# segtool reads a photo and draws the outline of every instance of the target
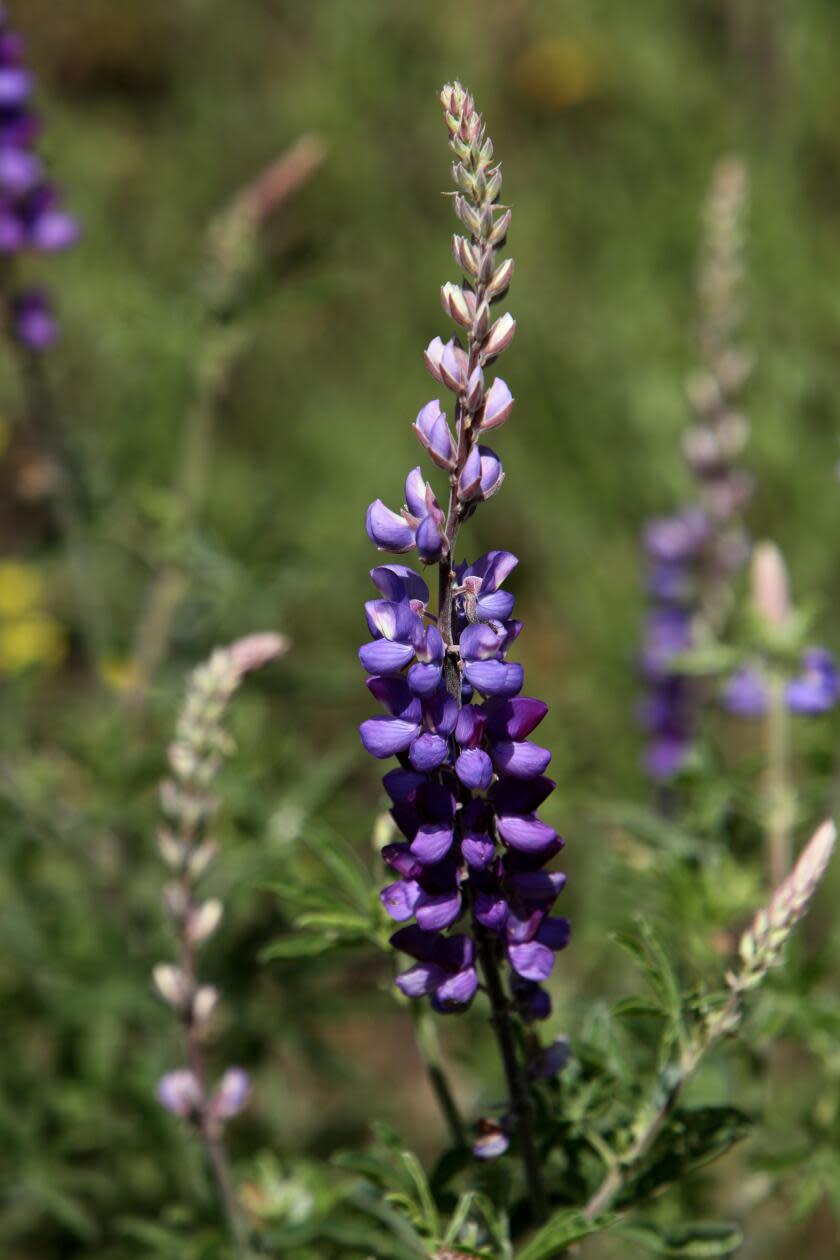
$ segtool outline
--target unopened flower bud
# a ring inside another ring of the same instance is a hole
[[[186,849],[182,842],[178,840],[170,829],[162,827],[157,832],[158,849],[165,864],[174,870],[180,869],[186,856]]]
[[[481,219],[471,203],[462,194],[457,194],[454,201],[455,213],[469,233],[474,237],[479,237],[481,229]]]
[[[486,394],[483,409],[480,420],[480,425],[483,430],[489,430],[499,426],[507,419],[511,411],[514,401],[509,388],[503,379],[496,377]]]
[[[209,1113],[215,1120],[226,1120],[238,1114],[246,1105],[251,1089],[250,1076],[241,1068],[233,1067],[226,1070],[210,1102]]]
[[[516,322],[509,313],[505,313],[494,323],[484,344],[482,353],[485,362],[501,353],[508,347],[512,340],[515,332]]]
[[[200,1084],[192,1071],[182,1068],[167,1073],[159,1080],[156,1093],[160,1104],[173,1114],[183,1118],[198,1116],[202,1110],[203,1100]]]
[[[160,995],[166,1003],[176,1009],[182,1009],[189,999],[190,991],[187,980],[183,972],[174,965],[161,963],[155,966],[152,973],[154,983]]]
[[[497,166],[491,173],[486,182],[485,196],[490,203],[496,202],[502,186],[502,174],[501,167]]]
[[[474,295],[468,293],[456,285],[449,282],[441,286],[441,300],[444,311],[463,327],[471,327],[475,305]]]
[[[468,382],[464,400],[469,411],[474,413],[480,407],[484,396],[484,378],[483,373],[480,367],[476,367],[472,373]]]
[[[757,613],[766,626],[776,629],[783,628],[790,615],[790,605],[787,572],[783,556],[778,547],[770,542],[759,542],[753,549],[751,572],[751,587],[754,606]]]
[[[475,279],[478,273],[478,257],[474,246],[466,238],[456,234],[452,239],[452,249],[455,259],[467,275]]]
[[[438,383],[443,383],[440,367],[441,358],[444,350],[444,343],[440,337],[435,337],[429,344],[424,354],[424,360],[428,371]]]
[[[489,301],[496,300],[506,293],[510,285],[514,270],[514,261],[511,257],[501,263],[494,273],[486,291],[486,295]]]
[[[261,667],[276,659],[289,650],[289,641],[283,636],[273,632],[258,632],[241,638],[233,643],[229,648],[231,664],[235,673],[240,677]]]
[[[188,869],[191,876],[194,880],[198,880],[205,872],[213,860],[218,850],[218,845],[212,839],[208,839],[192,851],[188,861]]]
[[[454,392],[459,393],[463,390],[466,383],[467,358],[463,350],[450,340],[444,348],[440,360],[441,382]]]
[[[204,902],[194,910],[190,916],[187,926],[188,937],[193,944],[199,944],[207,940],[215,931],[221,922],[223,911],[222,903],[217,899],[212,899]]]
[[[217,989],[210,985],[200,986],[195,994],[192,1006],[192,1018],[197,1025],[202,1026],[207,1023],[218,1005],[219,993]]]
[[[456,446],[445,417],[438,400],[433,400],[424,406],[418,414],[413,427],[418,439],[427,451],[434,463],[445,470],[450,471],[455,466]]]
[[[164,902],[167,910],[173,919],[180,920],[186,912],[189,902],[189,898],[186,890],[180,882],[170,882],[164,887],[163,894]]]
[[[493,246],[498,246],[503,242],[508,232],[512,216],[512,211],[507,208],[495,222],[489,237],[489,243]]]

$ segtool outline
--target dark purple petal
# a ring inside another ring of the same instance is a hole
[[[407,566],[396,564],[374,567],[370,575],[374,583],[386,599],[397,602],[407,599],[417,600],[425,605],[429,599],[429,589],[422,577]]]
[[[490,735],[496,738],[519,740],[525,739],[540,723],[548,712],[548,706],[540,700],[522,696],[511,699],[493,698],[485,701],[483,708],[487,718],[487,728]]]
[[[506,927],[506,933],[509,943],[519,944],[534,940],[547,913],[547,907],[534,905],[522,910],[512,908],[509,914]]]
[[[469,966],[447,979],[437,987],[435,997],[444,1006],[460,1006],[468,1004],[473,998],[479,985],[475,967]]]
[[[491,864],[495,855],[495,845],[493,841],[488,835],[471,831],[463,837],[461,847],[464,858],[468,865],[474,869],[483,869]]]
[[[439,735],[432,732],[424,732],[416,737],[411,745],[409,752],[409,758],[413,767],[417,770],[423,772],[431,772],[445,761],[448,755],[448,743],[446,739]]]
[[[435,961],[451,973],[459,972],[473,964],[475,956],[475,944],[471,938],[462,933],[446,937],[440,936],[435,937],[434,952]]]
[[[374,717],[363,722],[359,729],[364,748],[375,758],[385,758],[407,750],[417,735],[418,728],[416,724],[396,718],[382,717]]]
[[[476,706],[468,703],[462,706],[459,712],[454,732],[456,741],[462,749],[477,747],[481,741],[485,724],[485,716],[482,710]]]
[[[461,913],[462,900],[460,891],[451,892],[433,895],[422,892],[416,904],[415,916],[420,927],[426,930],[440,930],[452,925]]]
[[[384,888],[380,894],[380,900],[388,915],[397,922],[404,922],[412,917],[422,892],[420,885],[413,880],[400,880]],[[430,924],[422,924],[421,926],[435,926]]]
[[[415,881],[424,871],[423,865],[412,855],[408,844],[401,842],[396,842],[385,846],[380,853],[384,861],[408,881]]]
[[[422,714],[420,703],[413,695],[405,680],[399,676],[381,676],[377,675],[367,679],[366,683],[372,695],[387,707],[392,716],[403,718],[408,721],[419,724]]]
[[[403,801],[407,799],[414,799],[419,789],[425,785],[427,780],[425,775],[402,768],[394,768],[383,776],[382,783],[386,791],[393,802]]]
[[[501,896],[488,893],[481,893],[475,898],[474,907],[474,916],[481,925],[490,931],[498,933],[504,929],[508,916],[508,904]]]
[[[436,952],[439,946],[440,939],[436,933],[425,931],[415,925],[410,925],[395,932],[390,938],[390,944],[397,950],[422,962],[436,961]]]
[[[415,541],[415,531],[401,516],[387,508],[381,499],[377,499],[368,508],[366,520],[366,531],[371,541],[381,550],[403,552],[413,549]]]
[[[358,656],[364,668],[371,674],[382,674],[397,673],[414,658],[413,646],[392,642],[386,639],[379,639],[364,645],[359,650]]]
[[[541,852],[552,847],[557,838],[557,833],[552,827],[538,819],[535,815],[522,816],[518,815],[503,815],[498,818],[499,832],[505,841],[514,848],[531,853]]]
[[[446,856],[453,844],[453,831],[451,826],[442,823],[426,822],[419,827],[415,836],[410,845],[411,853],[424,864],[434,864]]]
[[[480,748],[463,750],[455,762],[455,771],[461,782],[469,789],[475,791],[484,791],[489,787],[493,777],[493,766],[489,755]]]
[[[539,982],[547,979],[553,970],[554,962],[554,954],[550,948],[535,940],[520,944],[509,944],[507,950],[509,961],[514,971],[523,978]]]
[[[565,886],[567,878],[565,873],[540,871],[514,871],[509,874],[509,881],[516,895],[528,901],[541,903],[545,902],[552,903]]]
[[[528,780],[500,779],[490,789],[490,798],[497,812],[501,814],[529,814],[535,812],[555,789],[557,783],[547,778],[541,776]]]
[[[466,661],[477,661],[495,658],[506,642],[506,635],[499,628],[486,623],[475,623],[467,626],[461,634],[459,645],[462,658]]]
[[[420,997],[434,992],[445,978],[445,974],[436,964],[420,962],[405,972],[397,976],[395,982],[398,988],[408,997]]]
[[[471,662],[467,665],[464,672],[468,682],[484,695],[510,697],[515,695],[520,691],[524,681],[524,671],[521,664],[491,660]]]
[[[500,773],[516,779],[528,779],[541,776],[551,760],[551,752],[529,741],[502,741],[494,745],[492,752],[493,762]]]
[[[565,948],[570,938],[571,925],[568,919],[564,917],[548,917],[543,922],[537,934],[537,941],[556,952]]]

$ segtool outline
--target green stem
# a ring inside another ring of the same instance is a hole
[[[769,682],[769,704],[764,724],[765,764],[763,785],[766,861],[770,886],[775,889],[789,873],[792,859],[792,833],[795,815],[795,794],[792,779],[789,717],[785,701],[785,678],[779,670],[773,670]]]
[[[441,1112],[448,1127],[453,1144],[459,1147],[467,1146],[467,1135],[461,1115],[451,1090],[442,1062],[440,1047],[434,1022],[427,1009],[413,1002],[411,1007],[414,1024],[416,1043]]]

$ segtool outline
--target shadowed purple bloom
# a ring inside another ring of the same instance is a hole
[[[811,647],[803,653],[800,674],[786,684],[785,691],[785,703],[791,712],[799,716],[817,716],[831,710],[840,698],[840,678],[833,656],[823,647]],[[744,666],[733,674],[725,684],[722,695],[722,702],[727,711],[738,717],[756,719],[765,716],[769,706],[769,694],[766,681],[759,669],[753,666]]]
[[[41,128],[30,104],[34,83],[32,75],[22,66],[23,42],[9,27],[5,13],[0,7],[0,255],[17,255],[26,251],[52,252],[71,247],[79,237],[78,221],[60,208],[56,189],[45,180],[41,159],[32,149]],[[12,337],[26,349],[38,352],[45,350],[54,342],[58,330],[45,294],[24,292],[8,298],[7,326]]]
[[[761,673],[754,667],[745,666],[734,673],[727,681],[724,687],[722,699],[725,709],[734,715],[745,718],[760,718],[766,713],[768,705],[768,694],[766,682]]]
[[[180,1068],[165,1074],[160,1080],[157,1087],[157,1099],[171,1113],[181,1117],[198,1116],[203,1106],[203,1099],[199,1083],[193,1072],[185,1068]]]

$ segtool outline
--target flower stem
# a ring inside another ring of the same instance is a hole
[[[496,1035],[507,1083],[511,1109],[515,1118],[516,1129],[528,1191],[537,1223],[544,1222],[548,1213],[548,1204],[542,1178],[542,1172],[533,1134],[531,1097],[527,1079],[518,1056],[510,1007],[501,979],[494,950],[494,943],[480,927],[476,925],[479,956],[492,1012],[491,1021]]]
[[[789,872],[792,855],[792,831],[795,813],[795,795],[792,780],[789,720],[785,699],[785,679],[778,671],[774,671],[769,682],[769,703],[764,725],[764,735],[766,762],[762,791],[764,800],[766,861],[770,886],[775,889]]]
[[[415,1003],[411,1003],[416,1042],[440,1110],[448,1127],[453,1144],[458,1147],[464,1147],[468,1145],[465,1127],[457,1104],[451,1090],[441,1059],[440,1047],[434,1023],[428,1011]]]

